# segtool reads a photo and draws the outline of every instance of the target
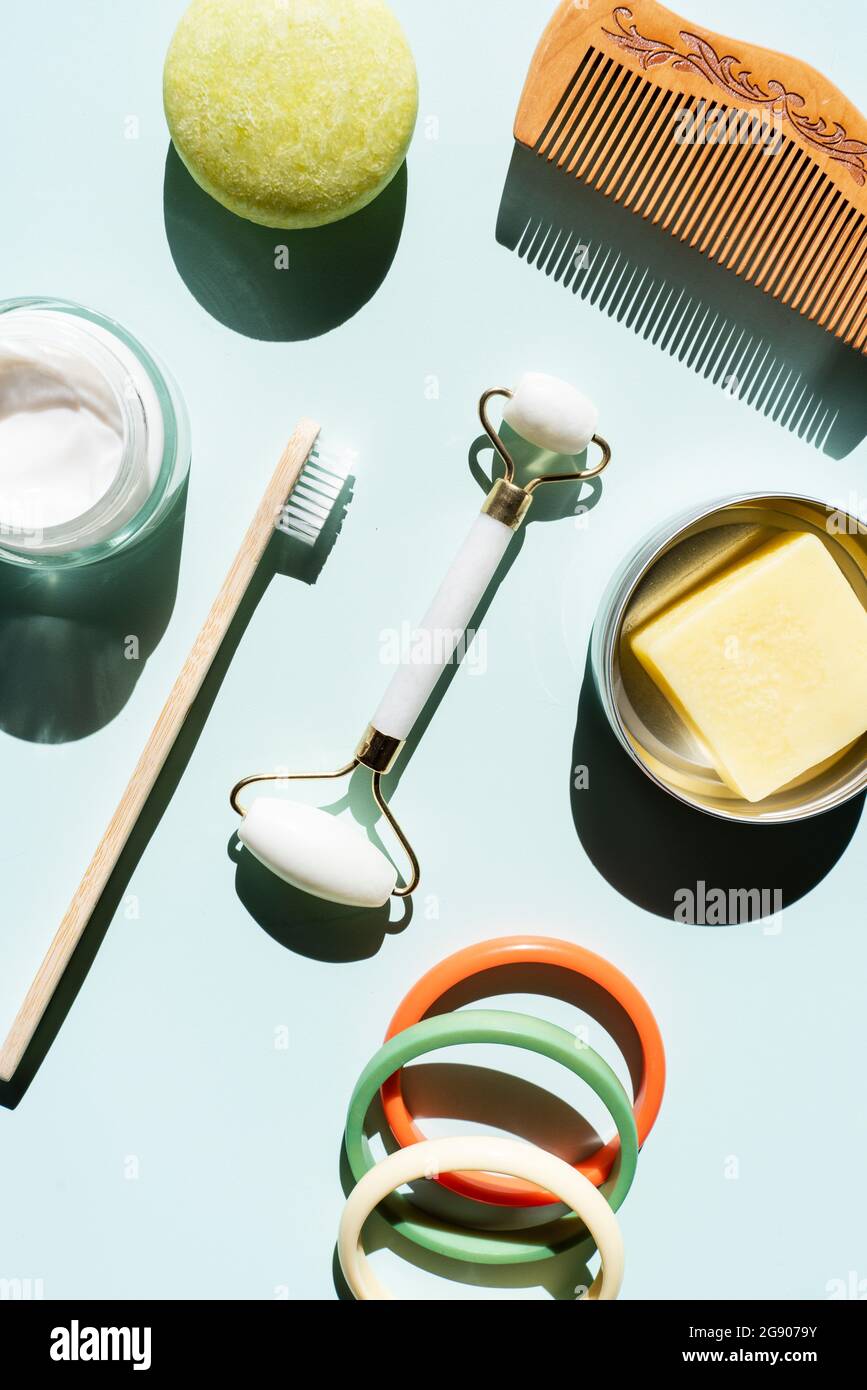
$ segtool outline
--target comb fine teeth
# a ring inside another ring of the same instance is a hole
[[[288,500],[279,513],[276,525],[278,530],[310,546],[314,546],[345,488],[348,476],[348,463],[332,452],[325,450],[317,443],[311,453]]]
[[[729,40],[690,32],[685,23],[672,37],[670,11],[638,0],[628,8],[590,0],[577,11],[564,4],[552,24],[556,39],[540,45],[541,65],[531,72],[516,125],[516,137],[549,164],[589,185],[766,292],[861,351],[867,351],[867,219],[863,193],[867,168],[867,141],[852,138],[863,119],[825,79],[826,99],[817,85],[806,100],[777,80],[803,81],[807,69],[770,52],[740,46],[741,57],[729,58]],[[749,116],[765,127],[742,125],[743,137],[678,139],[677,129],[703,129],[706,116],[710,125],[736,132]],[[759,54],[768,73],[759,77],[752,65]],[[772,100],[775,89],[788,93],[782,106]],[[545,65],[557,61],[558,86]],[[574,55],[567,69],[566,39]],[[843,107],[848,130],[836,119]]]

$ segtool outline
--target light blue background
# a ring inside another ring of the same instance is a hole
[[[2,296],[55,293],[115,315],[169,362],[189,403],[195,447],[177,604],[168,630],[122,713],[92,738],[53,747],[0,738],[3,781],[1,1002],[5,1016],[28,982],[22,961],[47,945],[212,599],[296,416],[320,417],[328,443],[358,451],[357,491],[339,542],[315,588],[277,578],[252,619],[185,776],[130,884],[140,917],[118,914],[64,1026],[17,1110],[0,1109],[0,1277],[42,1279],[46,1297],[334,1297],[332,1257],[342,1198],[338,1167],[343,1115],[354,1081],[404,992],[433,963],[466,943],[525,929],[573,939],[608,956],[646,993],[662,1028],[670,1067],[665,1104],[623,1211],[627,1297],[825,1297],[828,1281],[865,1268],[863,979],[864,824],[827,878],[785,912],[781,931],[761,924],[717,931],[674,925],[622,898],[583,853],[570,816],[568,767],[592,616],[614,562],[662,515],[727,490],[787,487],[847,501],[863,485],[867,447],[833,462],[569,295],[494,242],[495,218],[512,147],[513,114],[531,53],[554,0],[395,1],[421,70],[421,122],[410,154],[406,226],[390,273],[373,300],[339,329],[307,343],[255,342],[213,321],[176,273],[164,233],[162,185],[167,146],[159,74],[181,0],[50,0],[13,8],[4,20]],[[616,455],[589,526],[534,526],[486,616],[487,672],[459,673],[403,778],[394,803],[422,854],[425,882],[412,922],[361,960],[336,964],[280,946],[250,916],[235,893],[227,790],[240,774],[266,766],[330,767],[345,759],[378,699],[387,673],[377,659],[381,629],[417,619],[480,501],[466,464],[481,389],[513,380],[528,367],[576,380],[595,398]],[[689,0],[690,19],[807,58],[863,106],[863,6],[842,0],[830,12],[796,0]],[[491,1296],[492,1289],[447,1282],[385,1253],[378,1264],[400,1292]],[[562,1077],[528,1065],[524,1072],[577,1099]],[[571,1010],[542,1002],[539,1011],[575,1024]],[[140,118],[140,138],[124,138],[129,114]],[[274,1048],[283,1024],[291,1045]]]

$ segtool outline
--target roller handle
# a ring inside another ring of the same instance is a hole
[[[384,735],[402,741],[406,739],[436,686],[444,668],[452,662],[455,652],[499,565],[514,533],[507,525],[483,512],[477,517],[421,623],[412,633],[412,652],[401,654],[401,661],[371,721],[374,728]]]

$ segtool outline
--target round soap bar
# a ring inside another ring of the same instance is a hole
[[[292,228],[319,226],[348,216],[373,200],[400,168],[412,135],[419,104],[414,60],[401,27],[384,0],[193,0],[175,31],[164,66],[164,105],[173,143],[194,179],[213,197],[236,214],[269,227]]]

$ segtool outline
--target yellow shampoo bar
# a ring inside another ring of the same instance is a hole
[[[867,729],[867,613],[819,537],[805,533],[788,533],[755,551],[639,628],[630,639],[634,654],[683,719],[706,745],[716,771],[732,790],[750,802],[758,802],[847,747]]]

